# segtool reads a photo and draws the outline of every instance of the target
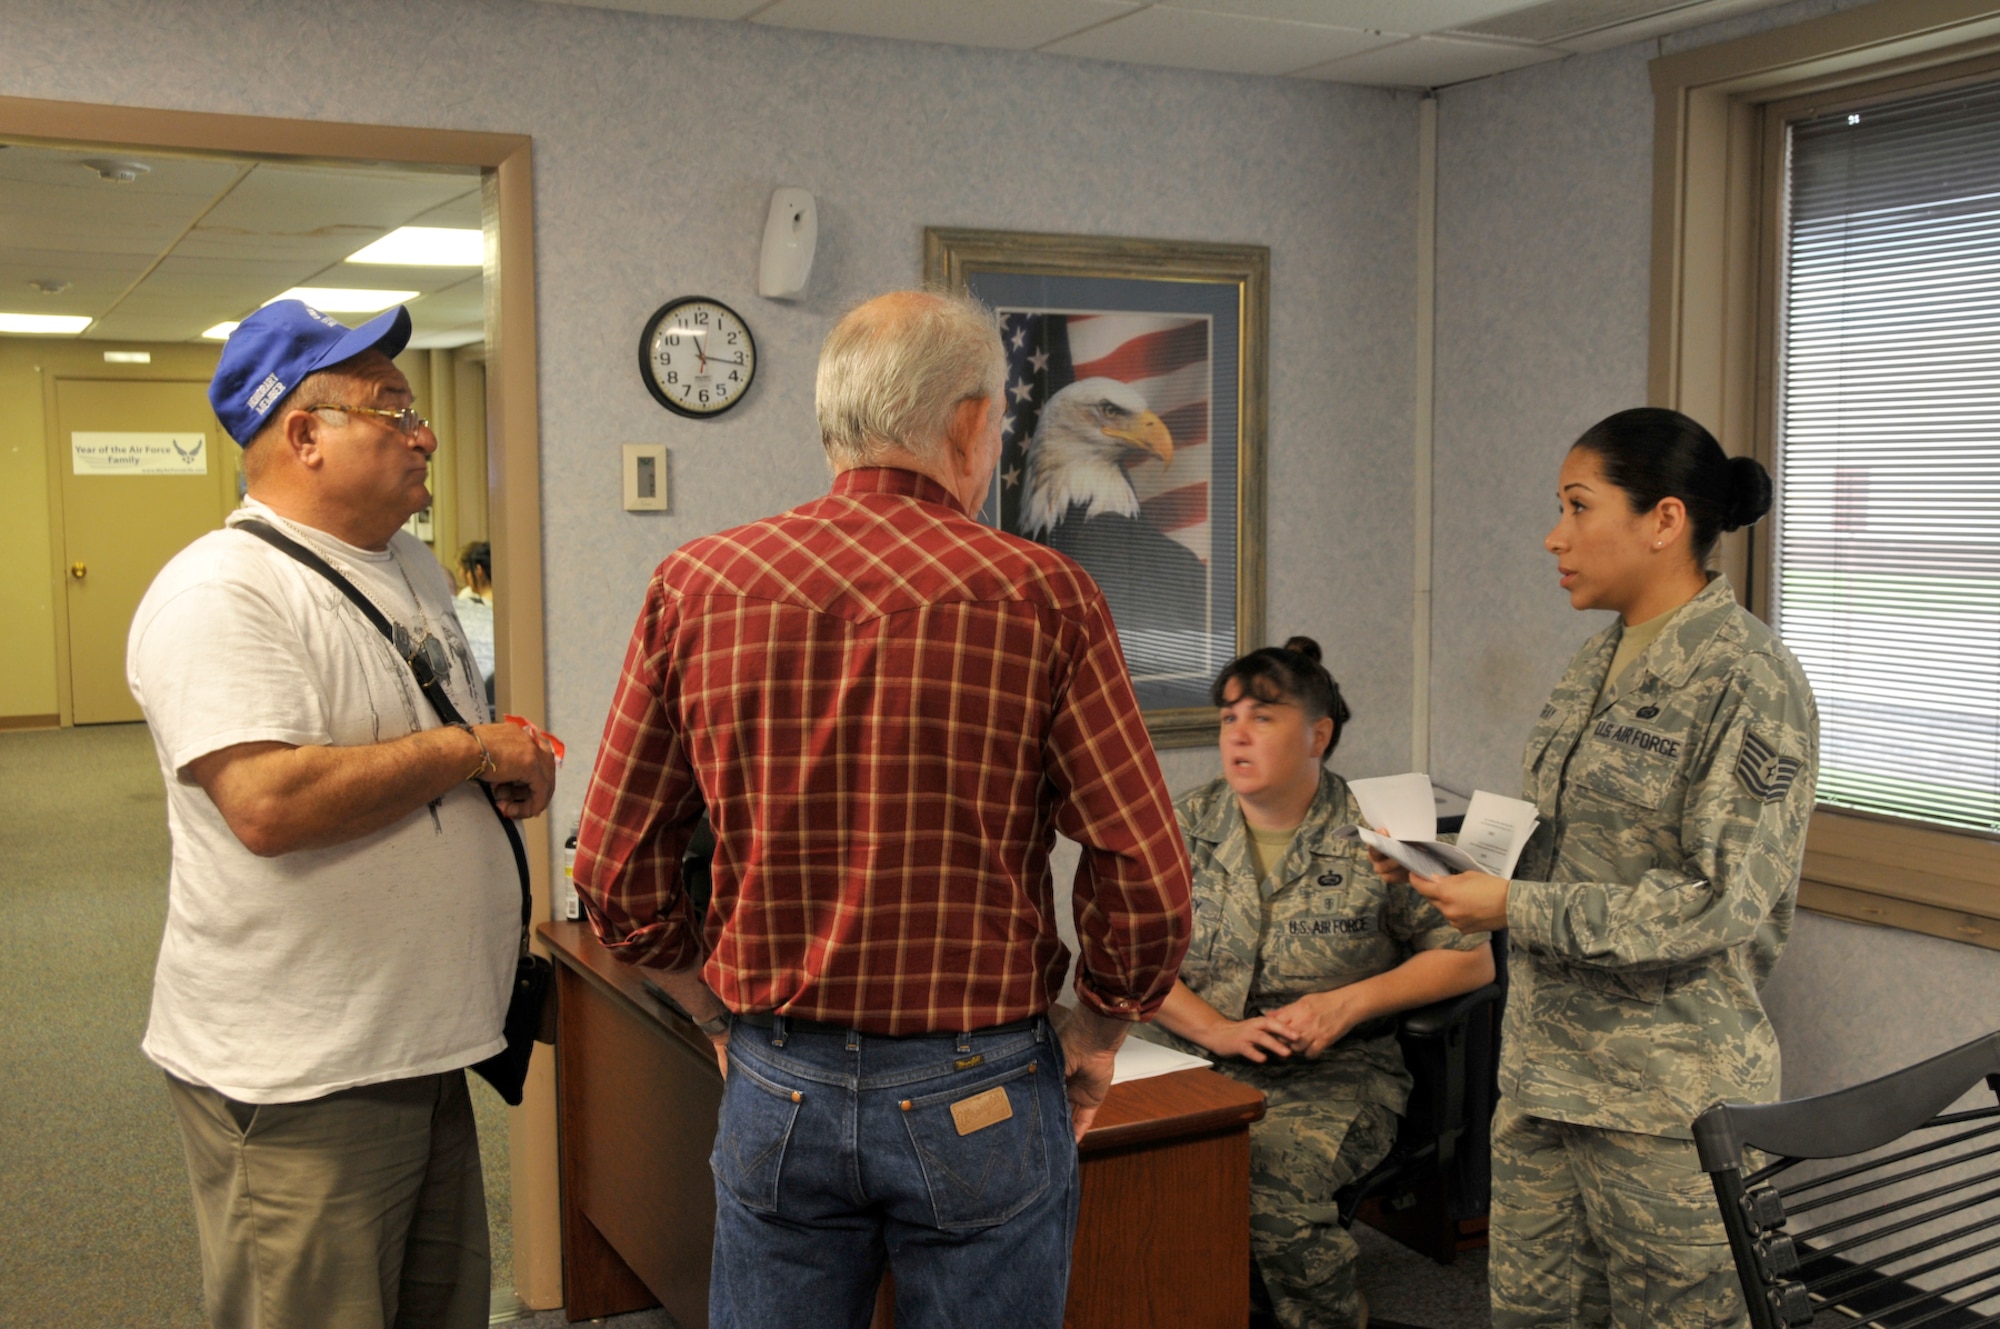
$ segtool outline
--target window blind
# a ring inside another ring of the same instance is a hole
[[[1775,590],[1777,628],[1812,680],[1823,720],[1818,798],[1825,804],[1979,830],[2000,830],[2000,82],[1800,120],[1790,126],[1780,361]]]

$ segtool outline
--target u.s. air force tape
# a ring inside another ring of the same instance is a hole
[[[1798,759],[1781,756],[1754,733],[1746,733],[1736,770],[1737,777],[1754,796],[1767,803],[1782,799],[1791,787],[1803,764]]]

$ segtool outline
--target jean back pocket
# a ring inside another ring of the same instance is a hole
[[[1051,1183],[1042,1112],[1045,1090],[1038,1075],[1039,1061],[1032,1061],[1007,1073],[905,1101],[902,1115],[926,1183],[939,1229],[966,1230],[994,1226],[1010,1219],[1041,1197]]]
[[[739,1060],[733,1060],[726,1083],[710,1165],[716,1178],[746,1209],[769,1214],[777,1211],[779,1181],[784,1158],[803,1099],[802,1091],[787,1089],[763,1077]]]

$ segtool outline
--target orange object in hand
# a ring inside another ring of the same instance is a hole
[[[502,717],[503,722],[515,724],[525,729],[532,739],[546,739],[553,754],[558,768],[562,765],[566,749],[564,743],[552,733],[539,729],[533,722],[522,716],[511,714],[507,714]]]

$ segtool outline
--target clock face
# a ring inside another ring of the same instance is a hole
[[[640,340],[639,351],[642,378],[655,399],[672,411],[693,418],[711,418],[737,405],[749,388],[756,370],[756,348],[751,333],[740,316],[723,303],[704,297],[684,297],[665,304],[649,318]]]

